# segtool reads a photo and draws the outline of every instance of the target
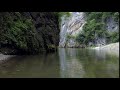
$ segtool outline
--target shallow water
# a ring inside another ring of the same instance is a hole
[[[17,56],[0,64],[0,78],[118,78],[119,76],[119,57],[113,56],[115,55],[110,55],[104,52],[98,50],[94,50],[73,48],[63,49],[65,48],[59,48],[57,53],[47,54],[47,55],[21,56]]]

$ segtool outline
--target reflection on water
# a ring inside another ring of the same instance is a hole
[[[0,77],[10,77],[14,78],[12,77],[32,78],[32,77],[37,78],[41,77],[42,78],[54,78],[59,77],[59,62],[57,57],[59,57],[55,54],[50,54],[48,55],[44,55],[28,56],[20,56],[13,58],[6,62],[1,64],[0,67]]]
[[[60,64],[61,65],[60,68],[61,72],[59,73],[61,73],[61,77],[64,78],[66,77],[71,78],[75,78],[84,77],[84,72],[83,67],[80,61],[79,62],[79,58],[76,58],[78,53],[77,52],[77,51],[73,49],[69,49],[65,50],[64,48],[60,49],[59,48]]]
[[[1,63],[0,66],[0,77],[26,77],[30,78],[33,77],[38,78],[36,77],[45,78],[84,78],[115,78],[119,77],[119,57],[109,55],[106,53],[102,51],[97,50],[81,49],[67,48],[69,49],[59,48],[58,52],[46,55],[27,56],[19,56],[12,58],[9,60]]]
[[[61,77],[66,78],[64,77],[73,78],[110,78],[110,77],[112,78],[119,77],[119,57],[118,57],[107,55],[107,53],[97,50],[96,52],[96,50],[82,49],[73,49],[69,48],[67,49],[61,48],[63,49],[59,49],[60,66],[60,69]]]

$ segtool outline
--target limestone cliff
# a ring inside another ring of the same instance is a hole
[[[119,21],[115,21],[117,20],[115,18],[119,19],[118,14],[118,12],[100,12],[70,12],[69,11],[70,15],[69,17],[66,17],[66,15],[64,15],[61,17],[60,30],[60,38],[59,47],[85,47],[86,45],[89,46],[99,46],[104,45],[118,41],[119,25]],[[76,38],[80,39],[78,40],[78,42]],[[82,34],[81,36],[79,35]]]
[[[62,19],[61,22],[60,31],[61,29],[60,34],[60,38],[59,47],[77,47],[78,45],[76,44],[79,44],[75,41],[74,37],[75,37],[81,32],[83,27],[86,22],[85,20],[85,16],[84,12],[70,12],[70,17],[66,17],[64,16],[60,18]]]

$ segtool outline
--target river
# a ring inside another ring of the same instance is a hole
[[[119,76],[119,57],[113,56],[115,55],[110,55],[104,52],[102,52],[98,50],[86,49],[70,48],[64,49],[66,48],[60,48],[59,47],[58,52],[44,55],[18,56],[12,58],[1,63],[0,64],[0,78],[118,78]]]

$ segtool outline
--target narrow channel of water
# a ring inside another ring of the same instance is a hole
[[[24,56],[18,56],[4,62],[0,64],[0,78],[118,78],[119,76],[119,57],[117,57],[113,55],[108,55],[107,53],[99,51],[93,50],[73,48],[69,48],[67,49],[63,48],[59,48],[58,52],[46,55]]]

